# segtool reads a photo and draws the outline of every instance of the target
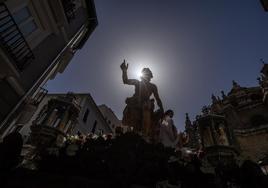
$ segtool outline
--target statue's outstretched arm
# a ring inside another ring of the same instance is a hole
[[[138,83],[139,81],[135,79],[128,79],[127,73],[128,65],[129,64],[126,64],[125,60],[124,60],[120,67],[122,70],[122,79],[124,84],[133,85],[139,84]]]
[[[157,104],[162,112],[163,114],[164,112],[164,111],[161,99],[160,99],[157,88],[154,84],[153,91],[153,93],[156,100]]]

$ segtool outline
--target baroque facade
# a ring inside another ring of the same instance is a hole
[[[131,127],[126,126],[125,127],[115,114],[112,109],[107,106],[108,105],[103,104],[98,106],[100,110],[106,121],[110,127],[113,131],[114,134],[115,132],[116,134],[117,130],[121,130],[124,134],[125,133],[129,131],[131,131],[130,128]]]
[[[188,136],[189,140],[186,146],[197,149],[201,148],[205,151],[207,155],[213,155],[219,157],[229,156],[234,158],[239,157],[245,159],[249,159],[254,161],[260,163],[268,157],[268,143],[267,145],[268,137],[268,64],[264,63],[261,71],[261,76],[258,80],[259,85],[254,87],[246,87],[240,86],[237,82],[233,81],[232,90],[226,94],[221,90],[221,98],[212,95],[212,104],[208,106],[203,107],[201,115],[197,116],[195,121],[192,124],[187,115],[186,119],[185,131]]]
[[[65,137],[73,132],[77,125],[77,121],[81,108],[77,101],[75,95],[69,92],[67,95],[49,99],[46,104],[38,106],[41,107],[35,118],[30,124],[30,129],[31,129],[29,142],[33,145],[38,146],[39,149],[42,149],[44,147],[48,147],[60,145],[64,142]]]
[[[64,132],[64,134],[74,135],[79,132],[86,135],[89,133],[98,134],[105,134],[112,133],[112,128],[109,126],[94,100],[89,93],[72,93],[62,94],[59,93],[55,94],[47,94],[39,105],[37,109],[29,121],[25,124],[23,126],[20,132],[26,140],[27,140],[31,132],[36,126],[33,125],[39,125],[48,127],[52,127],[60,130]]]

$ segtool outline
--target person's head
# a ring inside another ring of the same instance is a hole
[[[169,110],[171,109],[167,110],[165,113],[165,116],[169,116],[171,119],[174,115],[174,114],[173,110]]]
[[[142,70],[142,74],[141,79],[143,80],[150,81],[153,77],[153,75],[150,69],[148,68],[143,68]]]

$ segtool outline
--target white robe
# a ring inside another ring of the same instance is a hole
[[[166,116],[162,121],[160,125],[160,133],[159,137],[160,141],[163,145],[167,147],[171,147],[175,148],[177,143],[177,133],[178,132],[174,133],[173,125],[174,126],[173,120],[168,116]]]

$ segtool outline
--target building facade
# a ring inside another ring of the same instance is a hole
[[[68,134],[72,134],[73,130],[77,127],[78,123],[78,118],[81,108],[76,97],[73,93],[69,93],[62,96],[53,97],[48,100],[46,104],[40,106],[40,110],[34,120],[30,122],[30,130],[31,128],[29,139],[27,139],[27,142],[34,146],[37,146],[37,150],[41,150],[45,148],[59,146],[63,144],[65,139]]]
[[[22,128],[20,132],[26,140],[27,140],[31,132],[31,127],[41,120],[43,116],[42,114],[48,115],[46,111],[50,111],[50,114],[45,123],[46,126],[55,127],[61,127],[59,122],[64,122],[64,124],[68,124],[68,120],[64,120],[64,114],[67,113],[69,114],[68,117],[71,117],[69,112],[68,113],[68,109],[63,101],[67,100],[66,96],[72,95],[72,99],[71,101],[74,105],[77,110],[76,120],[70,121],[71,124],[67,126],[68,125],[62,126],[64,127],[69,127],[70,129],[68,132],[66,128],[65,134],[75,135],[79,132],[86,135],[86,134],[91,133],[99,135],[100,134],[107,134],[113,132],[98,107],[89,93],[84,93],[78,94],[70,93],[68,94],[47,94],[39,105],[37,109],[31,118]],[[53,104],[51,110],[46,110],[50,104]]]
[[[25,104],[33,101],[28,100],[38,94],[40,86],[44,85],[48,79],[53,79],[57,73],[62,73],[77,50],[81,48],[97,25],[97,20],[94,2],[90,0],[0,0],[0,94],[0,135],[4,133],[13,119],[18,116],[18,112],[20,112]]]
[[[113,131],[113,133],[116,133],[116,131],[122,129],[120,130],[124,133],[130,131],[131,131],[129,126],[124,126],[122,123],[115,114],[112,109],[107,106],[108,105],[103,104],[98,106],[100,110],[106,121],[110,127]]]
[[[191,125],[187,119],[188,124],[186,124],[186,130],[192,130],[191,134],[189,135],[190,143],[196,143],[196,138],[191,135],[199,135],[200,139],[200,144],[207,153],[217,153],[217,155],[234,155],[239,154],[239,157],[246,159],[250,159],[256,162],[262,161],[268,157],[268,80],[268,64],[264,63],[261,72],[260,79],[258,77],[259,85],[252,87],[243,87],[233,80],[231,91],[226,94],[221,90],[221,97],[212,96],[212,103],[208,106],[203,107],[201,114],[197,116],[195,120]],[[197,144],[193,147],[197,147]]]

